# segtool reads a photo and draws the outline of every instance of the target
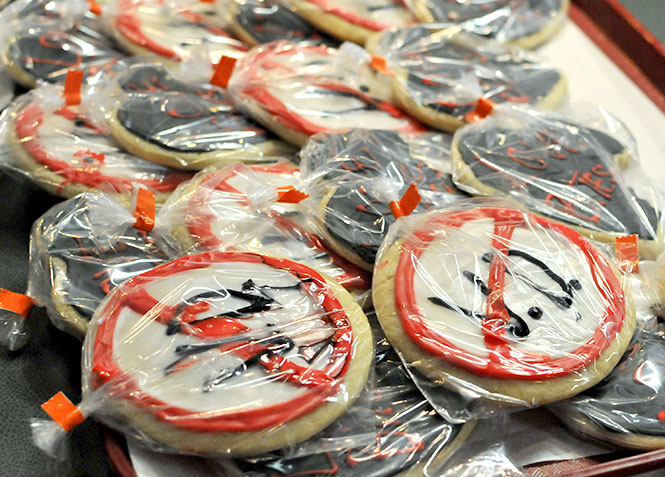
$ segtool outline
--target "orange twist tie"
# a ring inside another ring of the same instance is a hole
[[[213,75],[210,81],[210,84],[225,88],[227,87],[235,66],[237,59],[226,56],[222,56],[219,61],[216,67]]]
[[[73,404],[62,392],[59,392],[46,402],[41,405],[42,409],[57,423],[67,432],[83,422],[86,418],[81,412],[78,407]]]
[[[84,74],[82,70],[69,70],[65,78],[64,91],[63,97],[67,106],[77,105],[81,103],[81,87]]]
[[[31,298],[26,295],[14,292],[4,289],[0,289],[0,309],[2,309],[14,312],[27,319],[33,307],[33,302]]]
[[[616,238],[616,253],[619,264],[619,268],[625,273],[639,273],[639,259],[638,236],[637,234],[630,235]]]
[[[394,201],[390,202],[390,208],[393,215],[396,219],[410,215],[415,209],[421,201],[421,196],[416,185],[412,183],[399,201]]]
[[[388,68],[387,63],[385,58],[377,56],[371,56],[370,66],[381,73],[390,76],[395,76],[395,74]]]
[[[298,203],[305,199],[309,197],[309,195],[296,189],[294,186],[290,185],[277,188],[278,198],[277,202],[284,203]]]
[[[102,9],[100,5],[94,0],[86,0],[89,4],[90,8],[89,7],[90,12],[98,16],[102,14]]]
[[[156,209],[154,193],[150,190],[139,188],[137,196],[135,213],[136,221],[133,227],[146,232],[150,232],[154,228],[155,222],[155,217]]]
[[[470,123],[476,122],[482,119],[491,114],[493,110],[496,105],[496,103],[489,99],[482,97],[480,97],[474,110],[470,112],[465,115],[465,120]]]

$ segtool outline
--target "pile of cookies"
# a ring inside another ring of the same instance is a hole
[[[55,443],[86,417],[93,416],[137,443],[159,452],[222,457],[228,475],[441,475],[464,447],[477,420],[533,406],[550,405],[572,428],[615,445],[641,449],[660,448],[665,434],[665,403],[661,403],[662,331],[659,318],[664,199],[642,174],[629,131],[604,110],[588,108],[582,113],[565,104],[566,76],[527,50],[549,39],[565,19],[569,0],[411,0],[216,0],[17,0],[0,11],[6,30],[0,53],[4,71],[27,90],[15,97],[0,116],[0,168],[67,200],[47,211],[32,227],[28,300],[46,308],[54,326],[83,339],[82,402],[76,406],[59,395],[43,407],[54,420],[33,422],[38,445],[54,453]],[[3,305],[1,340],[14,349],[27,339],[21,310]]]

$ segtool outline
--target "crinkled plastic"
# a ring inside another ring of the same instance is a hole
[[[24,347],[28,340],[27,325],[27,318],[15,312],[3,309],[0,308],[0,345],[12,351],[16,351]]]
[[[293,153],[293,148],[239,113],[232,103],[227,92],[218,87],[211,85],[206,81],[191,80],[203,74],[195,71],[186,79],[183,69],[175,68],[170,70],[156,63],[133,62],[117,68],[113,77],[107,80],[104,87],[99,86],[97,95],[107,99],[101,103],[104,115],[100,120],[106,122],[113,137],[125,148],[138,156],[155,163],[177,168],[199,170],[211,165],[228,163],[233,161],[266,162],[266,156]]]
[[[17,98],[4,112],[0,119],[0,140],[3,146],[0,155],[0,168],[8,172],[14,172],[53,194],[67,198],[83,192],[103,191],[117,196],[118,200],[128,200],[133,184],[138,183],[152,190],[158,202],[163,202],[179,183],[189,178],[191,174],[148,162],[124,151],[110,137],[108,130],[94,119],[94,110],[100,105],[97,96],[87,94],[84,87],[81,93],[81,105],[68,105],[63,97],[63,85],[44,85]]]
[[[640,254],[646,258],[655,258],[662,247],[662,234],[661,195],[631,158],[630,150],[601,124],[584,125],[572,118],[552,113],[543,113],[498,106],[491,115],[483,120],[458,130],[453,140],[452,151],[455,184],[472,195],[491,196],[511,196],[536,212],[566,223],[596,241],[613,243],[617,236],[637,234],[640,240]]]
[[[82,339],[95,310],[104,297],[120,284],[132,277],[168,261],[167,255],[155,244],[151,235],[134,227],[136,218],[133,210],[115,201],[107,195],[86,193],[56,205],[36,221],[32,229],[30,243],[30,261],[28,281],[28,294],[42,306],[46,307],[49,317],[55,326]]]
[[[293,144],[303,145],[309,136],[319,133],[337,133],[353,128],[364,128],[393,130],[406,133],[424,132],[424,126],[397,109],[390,101],[390,87],[387,77],[369,67],[370,55],[364,50],[356,45],[348,43],[337,49],[315,46],[307,46],[281,41],[256,47],[236,64],[229,86],[233,101],[242,111]]]
[[[121,47],[130,54],[157,57],[166,62],[180,62],[201,54],[207,57],[211,63],[217,64],[222,56],[240,57],[248,50],[247,45],[231,36],[228,32],[226,16],[218,12],[214,2],[205,2],[194,0],[112,0],[105,5],[105,20],[107,27]]]
[[[414,13],[424,23],[441,22],[459,24],[468,32],[502,43],[509,43],[525,48],[534,48],[550,38],[566,20],[570,0],[474,0],[468,1],[446,0],[406,0]]]
[[[468,196],[456,188],[452,182],[450,172],[449,149],[441,134],[424,134],[405,140],[395,132],[357,129],[344,134],[318,135],[313,137],[301,152],[301,168],[307,191],[311,196],[307,203],[318,226],[319,233],[331,248],[350,261],[367,270],[372,270],[377,252],[388,231],[389,227],[395,220],[390,206],[391,202],[400,200],[412,183],[417,186],[422,199],[414,213],[419,213],[435,205],[443,205]]]
[[[374,270],[372,295],[379,322],[418,386],[440,414],[454,422],[562,400],[575,395],[598,383],[611,372],[627,348],[636,325],[635,312],[627,294],[622,289],[622,274],[592,243],[565,225],[522,211],[515,202],[498,199],[466,199],[450,206],[399,219],[391,228],[379,252]]]
[[[227,15],[230,28],[235,36],[249,45],[255,45],[280,40],[286,40],[302,44],[337,46],[338,41],[318,31],[306,21],[278,0],[217,0],[217,7],[222,15]]]
[[[28,88],[32,88],[39,82],[57,83],[63,81],[69,69],[83,69],[88,75],[109,67],[125,56],[114,48],[111,41],[102,34],[87,25],[84,18],[79,16],[57,17],[52,18],[29,13],[26,17],[7,22],[0,33],[1,46],[0,57],[10,75],[19,83]]]
[[[15,86],[13,81],[2,64],[0,64],[0,111],[2,111],[11,101],[14,96]]]
[[[403,1],[397,0],[283,0],[287,5],[319,29],[344,41],[351,41],[362,45],[371,34],[387,28],[403,26],[418,22]]]
[[[216,252],[183,257],[133,278],[117,287],[98,307],[86,335],[82,365],[83,407],[99,420],[152,450],[189,454],[243,456],[260,454],[302,442],[337,420],[360,395],[366,383],[373,359],[373,341],[370,326],[363,312],[343,288],[308,267],[284,259],[247,253]],[[45,447],[55,447],[47,438]]]
[[[314,226],[305,209],[300,204],[279,202],[278,191],[291,187],[301,191],[303,186],[298,169],[291,163],[283,161],[279,163],[249,166],[237,163],[221,168],[213,168],[202,171],[191,181],[182,185],[160,212],[157,218],[156,238],[175,254],[190,254],[197,251],[236,250],[280,256],[310,266],[331,277],[348,290],[362,303],[367,298],[371,280],[369,273],[350,263],[327,247],[314,231]]]
[[[545,109],[553,109],[565,98],[567,87],[566,80],[562,73],[530,53],[516,48],[510,48],[467,34],[459,25],[445,28],[441,25],[421,25],[399,29],[388,30],[372,38],[366,46],[372,53],[385,58],[388,67],[393,74],[392,87],[394,100],[401,108],[421,121],[438,129],[453,131],[466,123],[465,116],[476,108],[477,101],[482,98],[498,103],[512,103]]]

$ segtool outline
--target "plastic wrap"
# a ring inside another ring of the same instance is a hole
[[[531,54],[519,49],[501,46],[493,42],[475,37],[467,33],[459,26],[444,28],[440,25],[425,25],[386,31],[372,38],[366,46],[371,53],[385,58],[389,69],[395,75],[392,81],[393,99],[402,109],[423,122],[438,129],[453,131],[466,123],[465,116],[473,110],[481,97],[497,103],[516,103],[544,109],[553,109],[564,99],[567,88],[565,77],[560,72]]]
[[[231,30],[235,36],[250,45],[255,45],[280,40],[286,40],[301,44],[337,46],[338,42],[332,38],[319,32],[306,21],[284,5],[278,0],[218,0],[217,4],[222,14],[228,15]]]
[[[352,264],[328,248],[316,234],[311,220],[299,204],[278,202],[278,189],[292,187],[302,189],[299,170],[292,163],[283,162],[274,164],[248,166],[238,163],[222,168],[215,168],[203,171],[192,180],[178,189],[158,216],[156,233],[160,242],[168,244],[167,248],[178,254],[189,254],[195,251],[236,250],[280,256],[302,263],[330,276],[347,289],[362,303],[368,298],[371,279],[369,273]]]
[[[630,161],[631,155],[628,148],[616,139],[621,135],[608,134],[603,124],[583,125],[565,116],[518,110],[514,108],[498,107],[487,119],[458,130],[453,140],[452,151],[455,184],[473,195],[494,196],[499,195],[512,196],[536,212],[569,224],[596,241],[613,243],[617,236],[637,234],[640,240],[640,254],[647,258],[654,258],[661,248],[661,197],[634,161]]]
[[[367,270],[372,270],[377,252],[391,225],[395,220],[391,211],[390,202],[399,200],[413,182],[423,197],[415,212],[421,212],[436,204],[442,205],[468,196],[455,187],[451,179],[446,142],[440,140],[440,135],[424,134],[405,142],[397,133],[388,131],[354,130],[345,134],[318,135],[312,138],[301,152],[301,164],[307,191],[311,196],[308,203],[324,241],[335,251],[350,261]]]
[[[103,104],[104,118],[114,138],[129,151],[152,162],[181,169],[202,169],[210,165],[240,160],[250,162],[266,162],[265,156],[293,153],[293,148],[239,113],[224,90],[204,82],[193,81],[189,79],[181,80],[183,71],[169,71],[159,64],[143,63],[133,63],[119,70],[108,86],[100,89],[98,95],[107,98]]]
[[[397,27],[417,22],[417,20],[402,1],[397,0],[284,0],[285,3],[319,29],[344,41],[351,41],[362,45],[372,33],[391,27]]]
[[[392,345],[396,348],[418,386],[438,412],[454,422],[528,406],[550,403],[573,396],[600,382],[615,366],[628,346],[636,325],[634,309],[623,290],[620,272],[589,242],[578,233],[562,224],[519,210],[515,202],[496,199],[467,199],[449,207],[399,219],[392,227],[379,252],[373,276],[373,299],[378,318]]]
[[[42,306],[46,307],[49,317],[55,326],[82,339],[94,312],[103,298],[122,282],[167,261],[167,256],[154,243],[151,235],[134,227],[136,220],[132,210],[103,194],[83,194],[56,205],[36,221],[32,229],[30,243],[30,261],[28,281],[28,294]]]
[[[109,136],[103,125],[94,122],[93,110],[98,106],[98,97],[86,94],[85,87],[81,94],[81,104],[67,106],[63,94],[63,86],[45,85],[17,98],[4,112],[0,120],[0,135],[3,146],[0,156],[0,166],[3,170],[16,173],[53,194],[63,197],[72,197],[82,192],[93,192],[102,191],[116,195],[119,200],[128,200],[134,183],[138,183],[154,191],[158,202],[163,202],[171,191],[181,182],[192,175],[148,162],[123,151]]]
[[[352,44],[345,44],[338,49],[315,46],[303,46],[283,41],[257,47],[237,63],[229,84],[229,90],[236,105],[245,113],[293,144],[303,145],[309,136],[320,132],[333,133],[359,127],[400,131],[405,133],[422,132],[424,127],[397,109],[390,101],[390,88],[387,79],[369,66],[370,56],[361,48]]]
[[[11,101],[14,96],[15,87],[14,83],[9,74],[5,71],[4,65],[0,64],[0,111],[2,111]]]
[[[29,296],[14,292],[4,289],[0,289],[0,345],[12,351],[20,350],[27,342],[28,337],[27,328],[27,320],[33,305],[33,301]]]
[[[164,452],[237,456],[259,454],[301,442],[333,423],[357,399],[366,384],[373,359],[373,340],[367,318],[345,290],[308,267],[283,259],[254,254],[217,252],[183,257],[132,278],[112,291],[97,310],[86,335],[82,368],[83,398],[79,408],[85,416],[91,415],[146,447]],[[59,436],[52,433],[51,440],[43,439],[42,448],[53,447]]]
[[[446,0],[406,0],[414,13],[424,23],[439,22],[458,23],[468,32],[504,43],[510,43],[525,48],[534,48],[550,38],[565,21],[570,0],[474,0],[468,1]]]
[[[218,13],[214,2],[205,2],[193,0],[115,0],[105,7],[107,28],[112,32],[119,45],[130,54],[156,56],[166,62],[179,62],[203,54],[212,64],[217,64],[222,56],[241,57],[248,47],[242,42],[234,38],[228,33],[224,15]]]

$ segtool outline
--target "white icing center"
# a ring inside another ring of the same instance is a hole
[[[190,356],[192,364],[170,373],[164,371],[183,355],[176,352],[176,347],[184,345],[199,345],[212,342],[181,333],[166,335],[166,326],[153,320],[159,313],[161,305],[170,306],[180,304],[198,294],[220,290],[242,290],[242,286],[250,277],[257,286],[293,286],[299,281],[290,273],[262,264],[238,262],[212,264],[207,268],[178,273],[152,281],[145,289],[161,303],[141,317],[126,307],[120,312],[114,332],[114,359],[122,371],[134,377],[142,391],[169,404],[195,412],[233,412],[257,409],[291,400],[307,392],[307,388],[287,381],[281,373],[275,372],[269,375],[261,365],[256,364],[243,368],[243,359],[232,352],[223,352],[216,348]],[[294,363],[313,369],[323,369],[328,363],[332,348],[325,340],[334,334],[333,327],[325,317],[322,307],[300,289],[272,290],[264,287],[263,292],[277,299],[272,310],[255,314],[249,318],[236,318],[237,322],[249,328],[243,335],[233,335],[240,344],[251,339],[268,345],[267,337],[289,338],[295,346],[282,355]],[[223,291],[218,296],[204,300],[211,305],[209,312],[202,313],[196,318],[201,319],[241,308],[250,304],[245,300],[233,297]],[[224,374],[230,377],[206,389],[206,385]],[[319,349],[318,356],[308,363]]]
[[[567,283],[573,279],[578,280],[582,288],[572,290],[572,303],[569,308],[563,307],[547,296],[543,291],[562,297],[567,296],[561,287],[539,266],[521,257],[513,255],[504,259],[510,273],[506,273],[504,299],[506,306],[525,321],[529,329],[528,336],[517,338],[507,329],[505,333],[513,349],[532,354],[545,355],[555,358],[566,356],[588,341],[598,328],[600,319],[606,312],[607,304],[594,281],[586,256],[557,232],[536,228],[516,228],[508,245],[509,249],[525,252],[544,263]],[[490,265],[482,258],[485,253],[499,253],[492,246],[494,223],[492,219],[481,219],[468,222],[458,229],[451,227],[440,231],[422,254],[416,266],[413,285],[417,303],[426,324],[455,346],[479,357],[488,357],[481,327],[481,319],[433,303],[429,298],[435,297],[455,307],[460,307],[481,315],[486,314],[486,296],[470,277],[469,272],[481,279],[484,285],[488,286]],[[543,315],[537,320],[530,316],[529,309],[540,309]]]

